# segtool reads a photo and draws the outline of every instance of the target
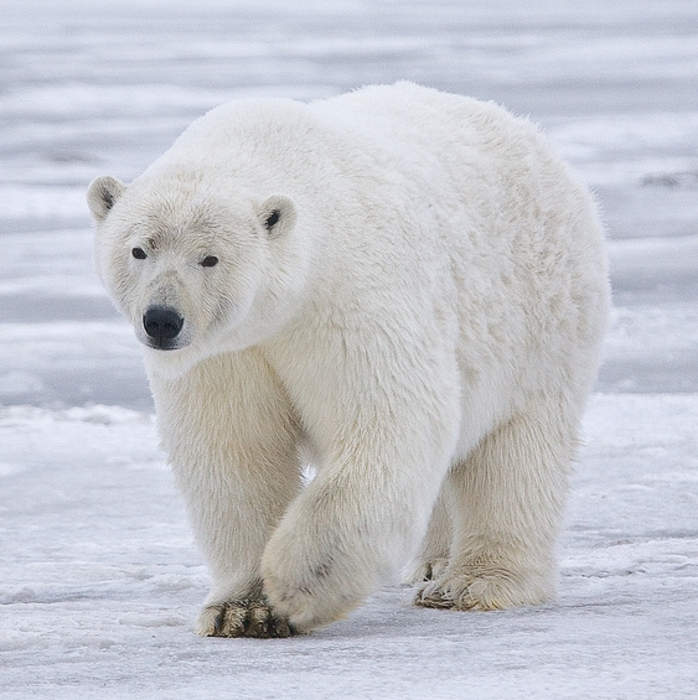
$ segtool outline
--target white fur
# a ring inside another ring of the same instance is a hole
[[[180,350],[144,350],[163,440],[211,571],[213,587],[199,624],[201,634],[221,634],[220,611],[227,601],[263,600],[260,580],[272,612],[303,631],[343,616],[418,550],[438,498],[434,519],[420,552],[419,575],[432,574],[416,602],[446,607],[490,609],[543,602],[554,590],[554,548],[580,416],[595,373],[610,299],[602,235],[592,200],[531,125],[496,106],[406,83],[373,87],[308,105],[285,100],[236,101],[219,107],[193,123],[160,159],[128,187],[107,178],[94,182],[87,198],[98,222],[97,259],[106,286],[143,339],[141,318],[148,304],[164,303],[179,309],[185,319]],[[300,489],[299,445],[308,444],[317,462],[317,478]],[[129,251],[152,240],[147,260],[133,260]],[[280,210],[280,222],[267,231],[263,223],[274,208]],[[221,258],[218,266],[204,269],[197,262],[208,254]]]

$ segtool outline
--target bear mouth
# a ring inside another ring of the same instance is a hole
[[[184,346],[174,340],[170,340],[162,338],[158,339],[150,339],[144,340],[144,344],[151,349],[163,351],[172,351],[180,349]]]

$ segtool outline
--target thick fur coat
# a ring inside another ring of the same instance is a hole
[[[494,105],[406,83],[372,87],[308,105],[288,100],[241,100],[216,108],[192,124],[160,159],[128,186],[108,176],[92,182],[87,198],[97,223],[96,261],[105,285],[142,340],[163,443],[188,506],[196,536],[209,564],[213,585],[197,625],[201,635],[281,636],[331,622],[346,613],[416,554],[417,605],[485,610],[540,603],[555,593],[555,547],[582,410],[594,378],[610,301],[602,233],[591,196],[552,152],[534,126]],[[317,476],[302,489],[303,460],[314,463]]]

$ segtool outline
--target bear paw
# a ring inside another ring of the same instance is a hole
[[[436,608],[451,608],[457,610],[472,610],[481,611],[500,610],[520,606],[541,604],[552,596],[552,586],[542,577],[526,576],[505,568],[495,567],[483,568],[479,566],[462,567],[458,573],[447,572],[437,580],[426,583],[416,596],[414,603],[418,606]]]
[[[287,619],[274,613],[266,601],[257,599],[253,600],[233,600],[206,606],[202,611],[198,619],[197,632],[200,636],[227,637],[281,638],[292,636],[296,632]]]
[[[294,629],[300,632],[307,632],[314,628],[328,623],[344,616],[345,610],[341,589],[337,584],[323,585],[322,574],[324,570],[320,568],[320,575],[317,580],[304,584],[295,582],[292,577],[283,577],[267,572],[264,581],[264,591],[268,598],[273,602],[274,608],[282,611],[285,616],[293,621]],[[311,581],[310,576],[305,576],[305,580]]]
[[[338,557],[337,552],[330,549],[329,545],[319,546],[317,540],[299,538],[293,530],[282,526],[275,533],[267,545],[262,561],[263,587],[264,594],[274,609],[288,618],[295,629],[303,633],[342,618],[360,601],[364,594],[363,586],[367,577],[361,577],[361,567],[345,557]]]
[[[407,583],[411,585],[418,585],[428,581],[436,580],[442,576],[448,565],[448,558],[438,558],[431,561],[423,562],[417,566],[407,578]]]

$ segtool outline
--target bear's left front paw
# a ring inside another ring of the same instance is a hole
[[[207,606],[202,611],[197,622],[197,631],[200,636],[231,637],[276,638],[288,637],[296,633],[286,618],[275,613],[265,600],[233,600]]]
[[[281,573],[280,567],[271,567],[267,566],[264,570],[264,592],[274,609],[287,617],[298,631],[305,632],[313,628],[330,622],[342,616],[343,612],[335,600],[333,587],[323,580],[324,567],[309,567],[305,575],[302,571]]]
[[[360,567],[345,556],[339,556],[338,547],[331,547],[328,542],[320,542],[316,539],[305,540],[297,536],[293,529],[282,526],[272,537],[266,547],[261,566],[264,593],[274,610],[287,617],[296,630],[303,632],[342,618],[360,601],[365,592],[360,586],[364,581]]]

